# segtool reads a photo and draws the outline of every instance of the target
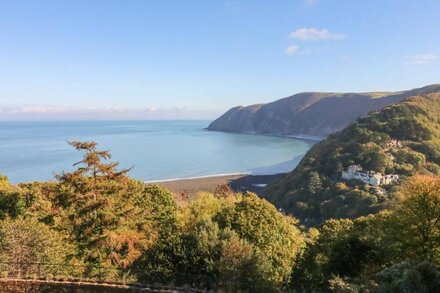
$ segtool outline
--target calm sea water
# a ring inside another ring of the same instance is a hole
[[[52,179],[55,173],[65,170],[72,170],[72,165],[81,159],[81,154],[69,146],[66,142],[71,140],[96,141],[101,149],[110,149],[113,156],[112,160],[119,161],[122,167],[134,167],[130,174],[133,177],[144,180],[156,180],[178,178],[185,178],[219,174],[243,173],[264,174],[271,174],[290,171],[295,167],[299,160],[310,147],[310,143],[299,139],[243,134],[235,134],[204,131],[210,121],[105,121],[85,122],[0,122],[0,173],[8,176],[12,183]]]

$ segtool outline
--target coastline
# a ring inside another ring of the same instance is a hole
[[[261,197],[265,196],[264,192],[265,186],[287,174],[281,171],[281,173],[260,174],[253,172],[247,172],[220,174],[207,175],[183,178],[176,178],[152,180],[143,181],[147,184],[156,184],[164,187],[171,191],[178,198],[184,201],[194,197],[198,192],[214,192],[217,186],[224,185],[228,185],[234,192],[243,192],[247,191],[256,193]],[[313,144],[325,139],[325,137],[299,134],[297,135],[286,135],[270,133],[248,132],[238,132],[230,131],[210,130],[208,127],[203,129],[207,131],[224,132],[228,133],[256,135],[301,139]]]
[[[251,175],[251,173],[249,172],[239,172],[235,173],[222,173],[218,174],[204,175],[191,177],[187,177],[173,178],[167,179],[147,180],[142,181],[147,184],[152,184],[163,183],[180,181],[195,180],[203,179],[216,178],[227,177],[242,176]]]
[[[198,192],[214,192],[216,188],[221,185],[228,185],[234,192],[253,192],[261,197],[265,197],[264,191],[266,186],[291,171],[293,169],[286,170],[280,167],[280,163],[271,167],[276,169],[269,170],[266,168],[261,172],[260,167],[249,172],[225,173],[206,175],[191,177],[175,178],[151,180],[142,181],[147,184],[154,184],[162,186],[168,189],[179,199],[186,198],[193,198]],[[211,130],[207,128],[202,129],[206,131],[222,132],[234,134],[242,134],[268,136],[284,138],[288,139],[293,138],[305,141],[312,145],[326,138],[309,135],[286,135],[270,133],[248,132],[235,132]],[[291,159],[296,162],[295,167],[303,156],[302,155]],[[281,163],[281,165],[285,164],[286,162]]]
[[[296,138],[298,139],[320,141],[325,139],[325,137],[315,136],[309,135],[305,135],[300,134],[296,135],[286,135],[286,137],[292,138]]]
[[[192,178],[173,179],[165,180],[159,180],[143,181],[148,184],[156,184],[164,187],[168,189],[178,197],[182,197],[193,198],[198,192],[214,192],[217,186],[222,185],[228,185],[236,192],[243,192],[247,191],[255,193],[264,198],[264,190],[266,185],[285,175],[285,173],[281,173],[272,175],[255,175],[239,173],[234,174],[220,174],[209,176],[203,176]]]
[[[309,141],[320,141],[325,139],[326,137],[302,134],[284,134],[270,133],[260,132],[232,131],[219,130],[209,129],[209,127],[207,127],[203,129],[207,131],[223,132],[228,133],[256,135],[269,136],[279,137],[288,138],[294,138]]]

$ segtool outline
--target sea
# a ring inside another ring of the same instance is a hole
[[[112,156],[111,160],[119,162],[121,168],[132,168],[129,176],[146,181],[151,181],[237,174],[250,174],[261,175],[283,173],[293,170],[309,148],[313,145],[314,141],[303,139],[252,134],[241,134],[207,131],[206,128],[211,121],[84,121],[18,122],[2,121],[0,125],[0,174],[7,176],[12,183],[26,182],[38,180],[53,180],[56,173],[74,170],[73,164],[81,160],[82,154],[71,147],[67,141],[96,141],[99,149],[110,150]]]

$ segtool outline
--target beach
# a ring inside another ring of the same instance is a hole
[[[264,197],[264,188],[270,183],[284,175],[285,174],[265,175],[234,174],[230,175],[200,177],[198,178],[165,180],[149,182],[146,183],[160,185],[168,189],[176,195],[185,195],[189,197],[194,197],[199,192],[207,191],[208,192],[213,192],[218,185],[229,185],[234,191],[239,192],[249,191],[257,194],[260,196]]]

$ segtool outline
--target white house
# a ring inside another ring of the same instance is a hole
[[[399,179],[399,175],[393,174],[383,175],[379,172],[369,171],[363,172],[363,168],[359,165],[350,165],[346,170],[342,172],[342,179],[350,180],[353,179],[359,180],[365,183],[369,184],[373,186],[386,185],[394,182]]]

